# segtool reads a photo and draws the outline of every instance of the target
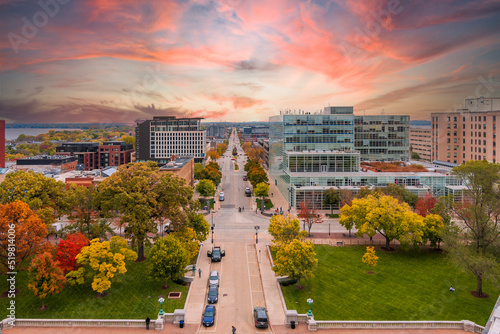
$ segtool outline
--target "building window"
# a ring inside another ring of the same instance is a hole
[[[454,122],[458,121],[457,120],[457,117],[454,117]]]
[[[487,146],[486,145],[486,140],[483,140],[483,145]]]
[[[447,129],[450,129],[451,127],[451,125],[449,124],[447,124]]]
[[[496,121],[496,116],[493,116],[493,121]]]
[[[447,117],[447,121],[449,122],[450,121],[450,117]]]
[[[457,124],[455,123],[454,125],[454,129],[457,129]]]
[[[451,142],[450,138],[447,138],[447,143],[450,143]]]
[[[486,122],[486,116],[484,116],[483,119],[484,122]]]
[[[463,122],[465,122],[465,117],[463,117]]]
[[[463,159],[465,159],[465,153],[463,153]]]

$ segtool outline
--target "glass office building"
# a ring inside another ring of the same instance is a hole
[[[444,195],[450,191],[445,186],[463,187],[452,177],[444,174],[427,172],[386,173],[360,170],[360,161],[409,161],[409,116],[394,116],[390,115],[374,116],[353,116],[353,107],[326,107],[322,113],[313,114],[302,112],[283,111],[280,115],[269,117],[269,170],[272,182],[276,184],[291,206],[298,207],[298,203],[306,201],[316,209],[330,209],[323,205],[323,193],[327,188],[346,189],[355,194],[362,187],[381,187],[394,182],[422,196],[429,191],[435,196]]]

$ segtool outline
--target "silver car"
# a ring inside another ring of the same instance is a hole
[[[211,271],[209,278],[209,285],[212,286],[219,286],[219,276],[217,271]]]

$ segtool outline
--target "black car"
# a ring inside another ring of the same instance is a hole
[[[267,328],[269,325],[267,310],[263,307],[255,307],[254,310],[254,317],[255,327],[260,328]]]
[[[208,303],[210,304],[214,304],[218,302],[218,290],[217,286],[212,286],[209,288],[208,295]]]

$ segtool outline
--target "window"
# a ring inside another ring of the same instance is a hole
[[[463,159],[465,159],[465,153],[463,153]]]
[[[454,129],[457,129],[457,124],[455,123],[454,125]]]
[[[458,121],[457,120],[457,117],[454,117],[454,122]]]
[[[486,137],[486,132],[483,132],[483,137]]]
[[[447,150],[450,150],[450,145],[447,145]]]
[[[483,119],[484,122],[486,122],[486,116],[484,116]]]
[[[486,148],[483,148],[483,153],[486,154]]]
[[[450,121],[450,117],[447,117],[447,121],[449,122]]]
[[[465,129],[465,124],[463,124],[463,129]]]
[[[483,140],[483,145],[486,145],[486,140]]]
[[[450,141],[450,138],[447,138],[447,143],[450,143],[451,139]]]
[[[447,124],[447,129],[450,129],[451,127],[451,125],[449,124]]]
[[[463,117],[463,122],[465,122],[465,117]]]
[[[496,121],[496,116],[493,116],[493,121]]]
[[[463,144],[465,144],[465,138],[463,138]],[[465,132],[464,135],[465,137]]]

